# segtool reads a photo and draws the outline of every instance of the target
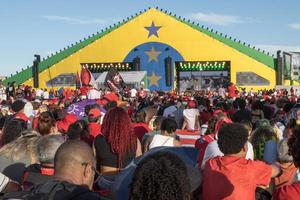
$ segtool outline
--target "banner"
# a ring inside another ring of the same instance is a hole
[[[90,71],[85,67],[82,67],[81,76],[82,87],[83,86],[91,86],[95,88],[97,88],[97,85],[94,77]]]
[[[113,91],[118,92],[123,90],[123,89],[126,85],[123,79],[119,73],[116,68],[110,68],[110,69],[107,74],[104,83],[106,87],[108,87]]]
[[[90,105],[96,104],[96,101],[94,100],[85,100],[78,102],[70,105],[67,110],[67,113],[76,115],[79,118],[81,118],[85,116],[84,110],[85,108],[85,106]]]

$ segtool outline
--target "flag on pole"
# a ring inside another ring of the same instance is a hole
[[[76,89],[80,89],[82,86],[82,84],[80,76],[78,71],[77,70],[76,81]]]

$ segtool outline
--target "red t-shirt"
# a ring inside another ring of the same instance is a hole
[[[251,200],[255,199],[255,191],[257,186],[261,185],[265,186],[269,184],[270,180],[271,180],[272,170],[271,166],[264,163],[265,162],[248,160],[244,158],[236,156],[219,156],[209,160],[205,166],[203,178],[203,200],[228,199],[241,199],[245,200],[247,199]]]
[[[152,131],[147,124],[140,122],[138,123],[133,123],[134,132],[136,136],[137,136],[140,141],[142,141],[143,136],[147,133]]]
[[[287,185],[279,188],[275,190],[275,191],[273,195],[273,200],[299,200],[300,198],[300,182],[298,182],[291,185]]]
[[[235,90],[236,92],[236,87],[233,85],[232,85],[228,87],[229,94],[228,94],[230,98],[236,97]]]
[[[203,124],[207,123],[209,121],[212,116],[212,114],[211,113],[207,111],[204,111],[200,113],[200,119],[202,123]]]

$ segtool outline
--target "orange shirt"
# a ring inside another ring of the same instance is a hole
[[[293,163],[277,163],[281,165],[280,166],[282,170],[282,174],[278,177],[275,178],[275,182],[276,188],[286,185],[291,185],[293,183],[295,175],[296,175],[297,171],[297,169]]]
[[[272,170],[271,166],[268,165],[263,162],[259,161],[246,160],[245,158],[234,156],[225,156],[221,157],[219,156],[209,160],[205,166],[203,180],[203,199],[206,200],[224,199],[228,200],[232,199],[255,200],[255,190],[258,185],[262,185],[267,186],[271,180]]]

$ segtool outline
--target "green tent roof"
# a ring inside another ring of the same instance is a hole
[[[264,64],[273,69],[275,69],[275,59],[271,56],[260,51],[245,45],[232,39],[228,37],[208,29],[208,28],[201,27],[197,24],[193,23],[188,20],[187,21],[176,16],[165,10],[161,9],[159,10],[181,22],[225,44],[258,61]],[[123,25],[134,18],[142,14],[148,10],[146,9],[138,13],[134,16],[129,17],[121,22],[119,22],[113,26],[111,26],[100,33],[94,34],[90,36],[82,41],[76,42],[76,44],[72,45],[49,57],[42,59],[39,65],[39,73],[45,70],[69,56],[90,44]],[[22,83],[33,77],[32,76],[32,66],[28,66],[27,68],[11,76],[4,80],[5,85],[9,82],[16,81],[17,85],[18,84]],[[155,8],[158,9],[158,7]]]

